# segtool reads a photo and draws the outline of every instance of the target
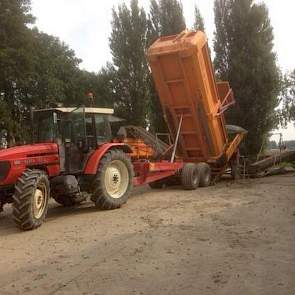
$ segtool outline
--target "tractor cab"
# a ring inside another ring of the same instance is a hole
[[[60,160],[62,172],[71,173],[77,173],[82,170],[86,160],[93,151],[99,146],[112,140],[111,124],[109,123],[120,120],[113,116],[113,109],[101,108],[90,108],[86,107],[70,108],[61,107],[49,109],[37,110],[33,111],[34,141],[36,143],[42,143],[46,142],[51,143],[57,143],[59,147]]]

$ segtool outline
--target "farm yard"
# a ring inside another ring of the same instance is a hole
[[[22,232],[16,229],[10,217],[10,206],[5,207],[5,212],[0,215],[0,245],[1,251],[0,270],[1,294],[135,294],[268,294],[287,295],[295,293],[295,236],[294,232],[295,218],[295,174],[291,173],[286,175],[234,182],[224,180],[215,186],[194,191],[183,191],[176,187],[159,190],[151,190],[145,187],[135,190],[128,203],[119,210],[109,211],[97,211],[91,203],[75,208],[64,208],[52,202],[46,223],[36,231]]]

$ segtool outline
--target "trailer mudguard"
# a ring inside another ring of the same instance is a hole
[[[93,153],[90,156],[86,163],[84,170],[84,174],[89,175],[94,175],[98,172],[97,171],[100,161],[107,152],[112,149],[119,149],[123,151],[128,154],[132,153],[132,149],[127,145],[123,143],[106,143],[101,146]]]

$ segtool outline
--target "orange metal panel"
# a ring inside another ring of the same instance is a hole
[[[196,32],[185,31],[178,35],[160,38],[150,47],[147,53],[148,58],[162,106],[171,134],[175,137],[180,118],[183,116],[183,122],[180,135],[178,154],[183,157],[185,161],[214,161],[224,155],[228,141],[223,114],[223,107],[233,103],[233,95],[228,83],[217,84],[215,80],[212,64],[210,57],[206,35],[200,31]]]

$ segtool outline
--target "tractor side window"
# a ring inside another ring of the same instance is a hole
[[[107,119],[105,115],[97,115],[99,114],[95,115],[95,122],[96,130],[97,142],[99,143],[103,143],[109,141],[109,132]]]
[[[95,137],[95,125],[94,116],[91,114],[87,114],[85,120],[86,136],[88,144],[88,146],[92,148],[96,148],[97,144]]]
[[[80,138],[84,138],[85,136],[85,129],[84,118],[84,114],[82,113],[76,113],[72,115],[73,129],[74,134],[76,139]]]

